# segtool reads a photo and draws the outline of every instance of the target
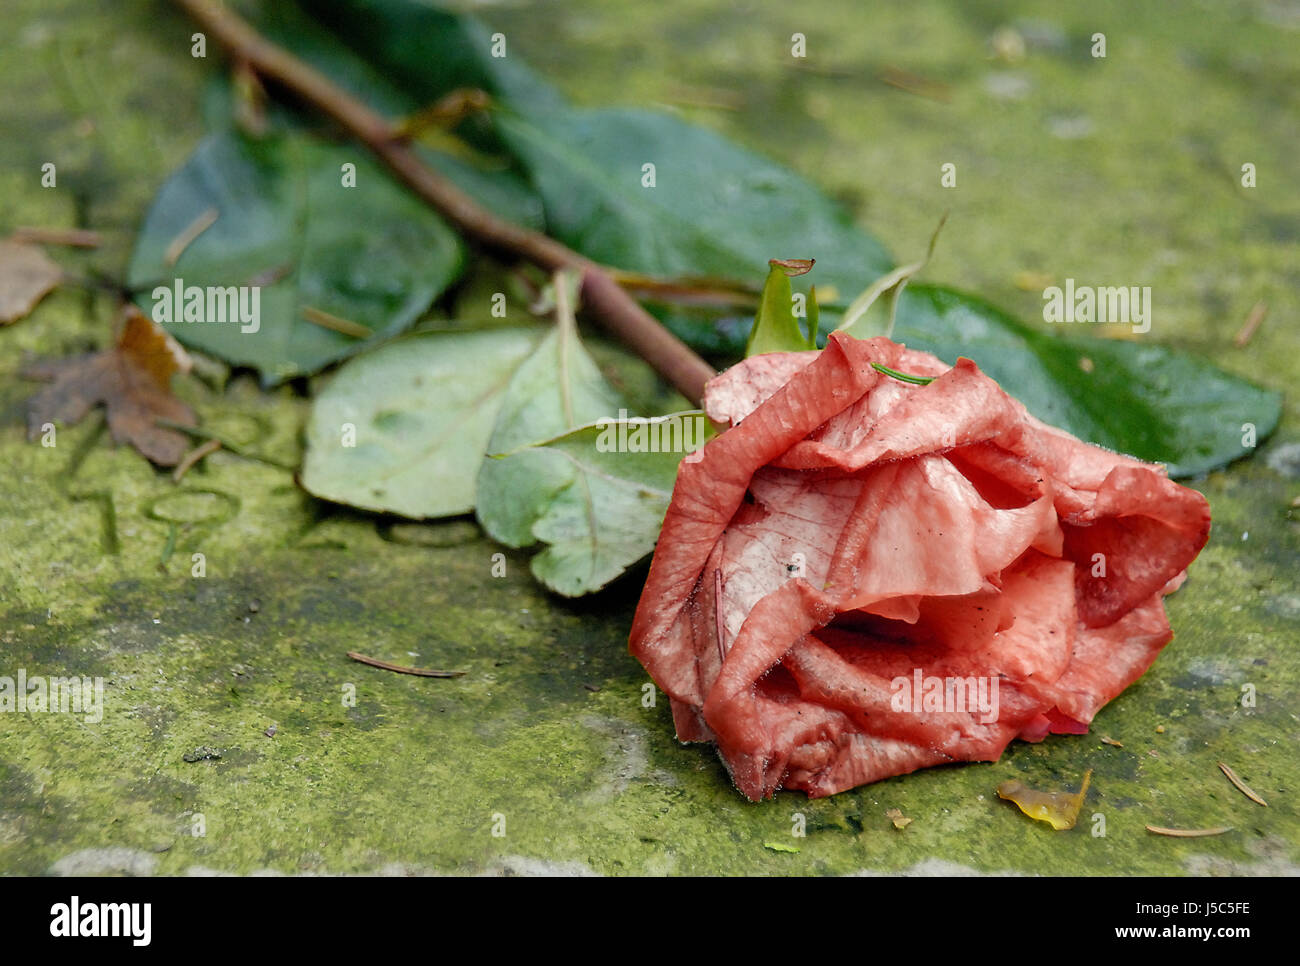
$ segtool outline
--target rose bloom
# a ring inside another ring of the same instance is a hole
[[[859,340],[836,332],[823,351],[755,355],[709,382],[703,403],[711,419],[730,427],[682,463],[631,633],[630,649],[669,697],[679,740],[714,742],[740,791],[754,801],[791,787],[816,798],[923,767],[957,761],[996,760],[1014,737],[1038,741],[1050,733],[1085,733],[1096,712],[1145,672],[1172,635],[1162,604],[1209,537],[1209,507],[1203,495],[1169,481],[1162,467],[1106,451],[1038,421],[966,358],[953,365],[882,338]],[[872,363],[935,380],[926,386],[909,384],[876,371]],[[930,678],[961,680],[945,694],[913,687]],[[997,695],[993,714],[974,706],[976,692]]]

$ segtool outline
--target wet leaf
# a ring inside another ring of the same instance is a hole
[[[379,73],[423,105],[429,105],[459,87],[485,90],[495,99],[528,110],[547,110],[563,104],[560,94],[523,63],[510,46],[497,46],[491,30],[474,18],[440,8],[432,4],[407,0],[299,0],[299,6],[377,68]]]
[[[37,245],[12,239],[0,239],[0,325],[7,325],[26,317],[47,293],[57,285],[62,276],[62,269]]]
[[[1075,825],[1090,782],[1092,770],[1085,774],[1080,790],[1076,793],[1056,792],[1045,792],[1029,788],[1016,779],[1004,782],[997,787],[997,793],[1000,798],[1014,802],[1024,814],[1038,821],[1046,822],[1058,831],[1072,829]]]
[[[439,517],[465,513],[474,509],[476,476],[512,376],[537,345],[539,330],[497,329],[486,332],[421,332],[394,341],[346,363],[314,401],[306,432],[307,451],[301,477],[303,488],[318,497],[353,506],[415,518]]]
[[[548,232],[590,258],[623,269],[666,277],[710,275],[747,279],[776,252],[795,252],[817,258],[819,283],[849,290],[889,269],[890,261],[881,244],[855,226],[849,216],[811,184],[784,167],[740,147],[713,132],[655,112],[626,109],[562,110],[527,116],[503,109],[496,118],[498,131],[531,176],[545,205]]]
[[[505,146],[528,174],[544,205],[548,232],[592,259],[622,269],[669,277],[715,274],[747,279],[776,252],[807,252],[817,257],[821,282],[850,292],[893,265],[879,241],[854,225],[849,215],[801,176],[710,131],[667,114],[636,110],[575,108],[507,48],[504,56],[493,56],[493,33],[476,20],[409,0],[304,0],[302,7],[368,61],[373,70],[425,106],[461,87],[486,90],[498,105],[490,131],[484,123],[477,131],[481,145]],[[643,165],[653,163],[653,187]]]
[[[172,303],[172,321],[152,316],[181,341],[233,363],[257,368],[265,385],[306,374],[372,346],[410,326],[462,270],[462,246],[457,236],[430,208],[399,186],[359,148],[324,144],[302,135],[282,133],[257,142],[229,131],[208,137],[158,193],[138,238],[128,272],[128,283],[147,313],[168,298]],[[213,319],[207,306],[209,290],[240,286],[258,317],[253,323]],[[375,334],[366,338],[316,325],[302,316],[304,307],[347,320]],[[177,278],[184,282],[182,305],[196,288],[204,297],[202,321],[186,321],[174,295]],[[179,252],[173,246],[208,212],[218,215]],[[344,187],[344,164],[355,165],[355,187]]]
[[[34,364],[24,372],[30,378],[52,381],[50,385],[30,399],[27,406],[28,438],[38,439],[46,423],[77,423],[97,404],[105,407],[107,424],[115,442],[128,443],[159,466],[174,466],[185,456],[190,444],[186,434],[157,425],[158,420],[190,426],[196,422],[192,409],[171,394],[171,377],[178,371],[188,370],[188,359],[180,348],[157,326],[133,308],[127,308],[116,344],[110,349],[70,359]]]
[[[579,340],[574,314],[576,287],[571,277],[563,276],[553,287],[557,324],[514,374],[505,393],[477,482],[476,513],[487,534],[513,548],[544,545],[531,561],[533,576],[553,591],[570,597],[601,589],[653,549],[684,448],[684,431],[707,432],[708,422],[699,414],[640,421],[627,417],[626,404],[607,383]]]
[[[1079,336],[1059,336],[1027,326],[977,298],[942,287],[912,283],[900,299],[894,338],[910,347],[932,352],[951,364],[960,356],[968,357],[1041,420],[1093,443],[1149,461],[1167,464],[1172,477],[1185,477],[1204,473],[1254,452],[1243,443],[1243,424],[1253,424],[1259,442],[1275,430],[1280,416],[1281,395],[1226,372],[1205,360],[1153,343]],[[1093,361],[1092,371],[1084,371],[1079,363],[1085,357]]]

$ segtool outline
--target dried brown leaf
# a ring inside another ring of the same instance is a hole
[[[62,270],[37,245],[11,239],[0,240],[0,325],[7,325],[26,317],[45,295],[57,285],[62,276]]]
[[[26,368],[26,377],[52,382],[27,402],[28,437],[35,440],[46,423],[77,423],[96,405],[105,405],[108,426],[115,442],[126,442],[159,466],[175,466],[185,455],[189,447],[189,437],[178,431],[157,426],[157,420],[191,426],[196,424],[194,412],[170,392],[170,381],[175,372],[189,370],[189,358],[168,335],[134,307],[128,307],[116,344],[110,349],[69,359],[41,362]]]
[[[815,263],[815,259],[792,258],[794,259],[769,259],[769,265],[778,268],[785,274],[792,277],[805,274],[812,270]]]

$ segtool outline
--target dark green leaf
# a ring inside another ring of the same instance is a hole
[[[458,85],[425,93],[422,84],[406,89],[380,71],[344,41],[355,41],[362,32],[350,27],[338,37],[289,2],[259,6],[252,21],[266,38],[285,47],[383,116],[397,122],[421,110]],[[420,158],[493,213],[525,227],[542,228],[543,218],[541,201],[505,156],[491,168],[477,163],[467,151],[432,150],[417,139],[414,147]],[[235,126],[232,86],[223,76],[207,90],[204,107],[208,127],[222,129]],[[267,113],[272,130],[295,130],[320,125],[319,115],[272,100]],[[457,17],[420,7],[419,18],[429,14],[440,23],[453,24]],[[459,42],[455,38],[475,31],[463,25],[461,33],[434,31],[449,43]],[[463,133],[470,136],[487,122],[463,125]],[[450,133],[437,132],[440,140],[456,142]],[[436,64],[445,65],[456,59],[439,57]],[[513,66],[500,68],[507,73],[525,68]]]
[[[179,312],[163,327],[182,341],[226,360],[258,369],[267,385],[312,372],[408,328],[461,271],[463,256],[460,240],[435,212],[396,184],[359,149],[325,145],[300,135],[284,134],[255,142],[233,132],[209,136],[158,193],[139,236],[128,271],[128,282],[148,315],[180,278],[186,289],[235,286],[257,291],[259,314],[255,328],[224,321],[183,322]],[[364,327],[374,335],[360,338],[314,324],[302,316],[307,307]],[[185,247],[174,265],[167,263],[167,250],[206,212],[216,211],[216,220]],[[355,187],[343,187],[342,165],[355,164]]]
[[[1150,461],[1167,464],[1171,475],[1183,477],[1204,473],[1253,452],[1243,445],[1243,424],[1252,423],[1260,441],[1275,429],[1280,415],[1281,396],[1220,370],[1207,361],[1158,345],[1118,339],[1056,336],[1029,328],[979,299],[941,287],[913,284],[900,300],[894,338],[912,347],[929,351],[952,364],[960,355],[970,358],[1040,419],[1088,441]]]
[[[365,59],[380,74],[423,105],[461,87],[487,90],[501,105],[495,129],[542,194],[550,233],[592,259],[623,269],[664,276],[713,274],[746,279],[776,254],[797,253],[818,259],[820,283],[847,293],[893,265],[880,243],[856,226],[843,210],[800,176],[709,131],[666,114],[635,110],[581,110],[568,107],[560,95],[523,64],[507,45],[505,57],[493,56],[493,32],[471,17],[454,14],[414,0],[301,0],[301,6]],[[642,187],[646,163],[655,165],[655,187]]]
[[[522,111],[549,110],[563,105],[560,94],[526,66],[505,38],[504,56],[493,56],[493,32],[473,17],[454,13],[417,0],[297,0],[300,6],[421,104],[431,104],[455,88],[479,88]]]
[[[890,261],[883,248],[820,191],[794,173],[707,130],[656,112],[614,109],[588,110],[568,109],[527,117],[506,111],[498,117],[498,128],[531,177],[544,202],[549,233],[590,258],[627,270],[667,277],[702,275],[747,278],[776,255],[795,254],[817,259],[819,284],[851,289],[889,269]]]

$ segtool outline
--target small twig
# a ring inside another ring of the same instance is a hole
[[[880,70],[879,80],[885,84],[907,93],[943,103],[951,102],[951,94],[947,85],[891,65]]]
[[[713,87],[698,87],[682,85],[675,85],[670,87],[666,93],[666,100],[672,103],[693,107],[730,111],[739,111],[745,106],[746,98],[742,92],[725,88]]]
[[[898,371],[879,363],[870,363],[876,371],[903,382],[916,385],[927,385],[935,380],[934,379],[938,377],[931,377],[919,376]]]
[[[173,481],[179,483],[184,476],[199,460],[221,448],[222,444],[220,440],[213,438],[196,447],[187,454],[176,467],[172,474]]]
[[[714,369],[665,328],[607,275],[601,266],[546,235],[515,225],[490,213],[422,160],[413,146],[393,137],[393,123],[347,92],[316,69],[264,38],[237,14],[213,0],[176,0],[205,30],[229,49],[234,57],[334,119],[385,163],[402,181],[467,236],[491,248],[512,252],[551,273],[563,268],[577,268],[583,276],[583,303],[596,320],[618,337],[693,403],[699,404],[705,383],[715,375]]]
[[[281,462],[274,459],[251,452],[216,433],[211,431],[166,420],[159,419],[154,421],[156,426],[181,432],[196,438],[216,441],[225,449],[237,456],[291,472],[297,472],[298,466]]]
[[[354,652],[347,652],[347,656],[354,661],[384,670],[417,676],[436,678],[455,678],[463,676],[468,672],[415,668],[394,664]]]
[[[246,284],[255,287],[269,287],[289,275],[295,268],[293,262],[286,262],[260,271],[249,277]]]
[[[1267,314],[1267,303],[1260,301],[1255,304],[1241,328],[1234,338],[1234,344],[1236,348],[1243,348],[1247,346],[1260,326]]]
[[[164,254],[164,262],[169,266],[174,266],[188,246],[219,219],[219,210],[215,207],[210,207],[200,214],[169,243]]]
[[[9,235],[12,240],[18,241],[69,246],[69,247],[94,248],[99,246],[102,240],[99,232],[82,229],[58,229],[34,227],[18,227]]]
[[[1242,781],[1229,766],[1222,762],[1217,762],[1218,766],[1231,783],[1248,798],[1259,805],[1267,807],[1267,802]]]
[[[754,308],[759,304],[759,289],[743,287],[723,279],[701,278],[663,278],[610,268],[607,273],[624,288],[641,293],[647,297],[658,300],[672,300],[693,303]]]
[[[326,312],[309,306],[303,306],[300,310],[301,316],[307,321],[324,328],[359,339],[366,339],[374,335],[373,330],[362,324]]]
[[[1164,836],[1185,838],[1213,836],[1223,834],[1233,830],[1229,827],[1220,827],[1201,829],[1176,829],[1145,825],[1146,829],[1150,832]]]

